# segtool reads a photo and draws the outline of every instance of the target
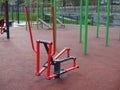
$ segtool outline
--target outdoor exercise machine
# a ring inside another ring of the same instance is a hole
[[[32,48],[36,55],[36,75],[38,75],[38,76],[42,74],[45,70],[47,70],[46,74],[46,78],[47,80],[52,79],[59,79],[61,75],[65,73],[75,69],[79,67],[76,63],[76,58],[74,56],[70,56],[70,48],[65,48],[59,53],[55,56],[54,56],[56,53],[56,47],[55,32],[55,27],[54,22],[55,24],[54,15],[54,7],[52,4],[52,24],[53,42],[44,40],[37,40],[36,43],[36,48],[35,50],[34,44],[33,37],[30,24],[30,20],[29,11],[28,7],[25,7],[27,17],[28,25],[28,26],[30,37]],[[44,63],[41,69],[40,68],[40,62],[41,64],[40,56],[41,58],[40,54],[40,50],[41,44],[43,44],[47,52],[47,56],[48,60]],[[69,68],[65,69],[61,69],[61,63],[68,61],[72,61],[71,60],[73,61],[73,65]],[[65,52],[67,53],[67,57],[60,59],[58,58],[61,57]],[[52,65],[54,66],[54,70],[52,75],[51,73],[51,65]]]
[[[9,28],[9,21],[8,8],[8,1],[6,0],[4,6],[3,5],[4,10],[4,14],[3,19],[0,20],[0,34],[3,34],[5,31],[7,35],[7,39],[11,38],[10,37]]]

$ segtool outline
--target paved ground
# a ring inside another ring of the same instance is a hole
[[[80,67],[80,68],[70,72],[63,75],[62,76],[62,80],[46,80],[45,77],[45,73],[40,76],[35,76],[35,55],[31,48],[28,32],[25,29],[25,27],[18,27],[10,28],[10,33],[11,39],[9,40],[6,39],[6,34],[0,36],[0,90],[120,90],[120,41],[117,40],[118,30],[117,28],[112,28],[110,29],[109,40],[109,45],[108,47],[104,46],[105,30],[104,26],[100,28],[100,38],[95,38],[95,27],[89,27],[88,54],[84,57],[83,50],[83,43],[79,44],[79,27],[77,26],[66,26],[66,28],[64,29],[59,29],[57,32],[57,52],[58,52],[66,46],[71,48],[71,54],[77,57],[77,63]],[[51,40],[51,31],[49,30],[36,30],[36,28],[33,28],[34,39],[42,39]],[[42,60],[46,60],[46,54],[44,50],[42,50]]]

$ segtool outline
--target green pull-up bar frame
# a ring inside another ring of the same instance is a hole
[[[83,14],[82,16],[83,12],[82,14],[83,10],[83,0],[80,0],[80,36],[79,34],[80,38],[81,39],[79,39],[81,44],[82,40],[82,21],[83,19],[82,18]]]
[[[99,30],[100,18],[100,1],[102,0],[98,0],[97,13],[97,22],[96,26],[97,24],[96,31],[96,38],[100,37],[99,36]]]
[[[107,47],[109,43],[108,38],[109,40],[109,27],[110,15],[110,7],[111,1],[109,0],[107,0],[107,15],[106,28],[106,35],[105,40],[105,44]]]
[[[84,55],[88,54],[87,53],[87,48],[88,44],[87,46],[88,42],[88,13],[89,9],[88,11],[89,0],[86,0],[85,15],[85,23],[84,36]]]

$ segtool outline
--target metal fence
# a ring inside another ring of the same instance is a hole
[[[62,22],[66,24],[79,24],[80,18],[80,7],[78,6],[67,6],[65,7],[57,7],[57,18]],[[19,5],[19,8],[18,5],[9,5],[9,14],[10,20],[14,21],[17,20],[26,20],[25,10],[24,9],[25,5]],[[119,5],[112,5],[110,11],[111,9],[111,19],[110,21],[111,25],[119,25],[120,21],[119,17],[120,13],[119,14],[120,9]],[[89,16],[88,21],[89,19],[89,24],[93,25],[94,24],[96,23],[97,10],[97,6],[89,6]],[[105,20],[107,10],[107,6],[105,5],[106,6],[101,6],[100,11],[101,16],[101,20],[100,22],[101,24],[105,24],[106,23],[101,23],[105,21],[104,18]],[[50,17],[46,15],[49,13],[50,15],[51,13],[50,7],[45,7],[43,11],[44,11],[44,16],[47,17],[48,20]],[[85,13],[85,9],[83,6],[83,23],[84,25]],[[4,16],[3,15],[4,10],[1,7],[0,12],[0,17]],[[35,9],[35,14],[37,14],[37,9]]]

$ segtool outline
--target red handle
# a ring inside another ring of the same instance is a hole
[[[31,28],[30,21],[29,11],[28,7],[25,7],[26,14],[28,23],[28,27],[30,36],[31,43],[33,51],[36,52],[34,46],[33,37]]]

